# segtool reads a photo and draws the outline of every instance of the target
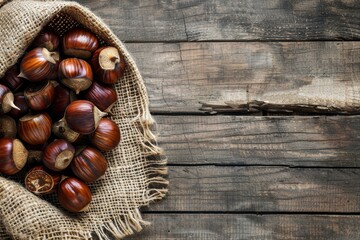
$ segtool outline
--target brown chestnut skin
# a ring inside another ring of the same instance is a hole
[[[98,125],[101,118],[108,114],[100,111],[94,104],[89,101],[85,100],[76,100],[69,104],[65,111],[64,116],[65,121],[68,127],[72,130],[78,133],[86,135],[91,133],[95,131]]]
[[[20,109],[12,108],[8,114],[8,115],[17,120],[18,119],[25,115],[29,112],[29,108],[26,102],[25,97],[21,91],[20,93],[16,93],[14,96],[14,104]]]
[[[90,143],[97,148],[102,151],[109,151],[115,148],[119,143],[121,139],[120,130],[117,124],[113,121],[110,119],[105,118],[101,119],[99,124],[96,130],[90,136]]]
[[[125,62],[123,58],[115,47],[102,47],[94,52],[91,61],[94,73],[99,81],[108,84],[113,84],[117,82],[124,75],[125,69]]]
[[[107,162],[103,154],[98,150],[92,147],[89,146],[85,147],[81,147],[78,149],[70,166],[74,174],[80,179],[86,182],[93,182],[98,179],[105,174],[107,167],[108,167]]]
[[[18,120],[18,133],[21,139],[27,143],[30,144],[34,145],[38,145],[45,144],[46,142],[49,138],[51,134],[52,121],[51,120],[50,116],[46,113],[38,113],[40,114],[31,115],[33,114],[28,114]]]
[[[63,139],[55,139],[53,142],[48,145],[47,146],[44,151],[43,162],[46,167],[54,171],[59,171],[63,170],[69,166],[74,156],[75,152],[75,148],[67,141]]]
[[[64,54],[71,57],[75,57],[79,58],[86,59],[90,58],[92,53],[98,48],[99,44],[99,42],[97,38],[93,33],[88,30],[80,28],[73,28],[68,31],[63,37],[62,43],[62,47]]]
[[[49,109],[51,115],[54,120],[59,120],[63,117],[65,110],[70,103],[76,99],[76,97],[74,93],[57,82],[54,81],[53,83],[55,91],[55,99],[53,103],[50,107]]]
[[[58,199],[62,207],[67,210],[73,213],[86,211],[88,208],[88,206],[92,199],[92,195],[90,189],[85,183],[78,179],[73,177],[69,177],[64,180],[59,184],[58,193]]]
[[[47,169],[43,166],[36,166],[29,170],[25,178],[25,188],[29,191],[37,195],[43,195],[51,193],[55,191],[61,179],[61,175]]]
[[[32,110],[37,111],[41,111],[47,109],[53,102],[55,98],[55,91],[54,87],[51,82],[48,81],[40,83],[30,85],[24,92],[25,99],[27,103],[27,104]]]
[[[60,81],[66,86],[75,91],[76,94],[79,94],[79,92],[85,90],[90,87],[93,81],[93,75],[91,67],[87,62],[81,59],[73,58],[67,58],[60,62],[59,69],[59,73]]]
[[[4,85],[0,84],[0,114],[8,113],[12,108],[19,109],[14,103],[14,96],[10,89]]]
[[[0,138],[0,172],[7,175],[12,175],[17,173],[25,166],[28,156],[28,152],[24,146],[19,139],[7,138]]]
[[[85,90],[83,95],[85,99],[90,101],[95,104],[95,106],[99,108],[102,111],[106,112],[110,112],[112,107],[116,103],[117,99],[117,95],[116,90],[112,87],[108,85],[102,84],[94,81],[92,85],[86,90]]]
[[[18,76],[20,72],[18,69],[19,68],[15,65],[14,65],[7,70],[1,82],[3,84],[9,88],[12,92],[15,92],[19,90],[24,84],[26,80],[24,78],[18,77]]]
[[[27,53],[22,60],[20,66],[21,72],[19,76],[27,79],[32,82],[40,82],[46,80],[56,69],[56,65],[60,58],[59,53],[55,52],[50,52],[45,48],[35,48]]]
[[[5,115],[1,116],[0,117],[0,138],[6,137],[9,138],[15,138],[17,133],[17,129],[15,120],[9,116]]]
[[[34,40],[32,46],[33,44],[33,48],[42,47],[40,48],[45,48],[49,51],[54,51],[58,48],[60,40],[59,36],[54,32],[49,30],[48,30],[41,32]]]

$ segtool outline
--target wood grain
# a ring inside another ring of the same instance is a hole
[[[343,117],[339,116],[315,116],[259,117],[237,116],[159,116],[155,116],[157,123],[157,130],[159,134],[158,143],[165,150],[169,163],[179,165],[183,164],[190,165],[204,164],[227,165],[273,165],[319,167],[360,167],[360,153],[360,144],[359,140],[360,132],[360,116]]]
[[[269,43],[251,42],[223,42],[221,43],[177,43],[163,44],[159,43],[147,44],[127,44],[128,48],[135,58],[146,83],[150,99],[150,106],[153,113],[198,112],[202,102],[214,106],[223,106],[231,108],[231,103],[246,102],[255,100],[281,104],[306,103],[326,107],[337,107],[348,111],[359,112],[360,108],[360,42],[273,42]],[[245,112],[255,110],[250,107],[245,109]],[[211,112],[213,108],[202,110]]]
[[[360,211],[360,169],[308,168],[269,167],[199,166],[185,167],[181,166],[170,166],[169,171],[169,192],[166,198],[159,203],[151,204],[148,211],[177,212],[183,211],[188,212],[194,211],[199,212],[246,212],[272,212],[339,213],[354,213]]]
[[[144,231],[126,239],[174,239],[178,240],[185,239],[210,239],[214,240],[235,239],[239,240],[258,239],[279,239],[286,240],[315,239],[319,240],[338,239],[357,239],[360,234],[358,223],[360,220],[360,216],[348,216],[304,215],[256,215],[246,214],[242,215],[238,214],[209,214],[204,213],[200,214],[147,214],[144,216],[145,220],[151,221],[152,225],[144,229]]]
[[[269,1],[260,1],[246,0],[242,1],[218,0],[192,0],[184,1],[162,0],[101,0],[78,0],[78,2],[88,7],[105,21],[121,40],[141,42],[150,41],[218,41],[225,40],[229,41],[254,40],[327,40],[344,39],[351,40],[360,38],[360,2],[356,0],[329,1],[318,0],[292,1],[283,0]]]

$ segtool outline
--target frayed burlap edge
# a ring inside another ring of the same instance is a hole
[[[140,137],[139,141],[143,147],[143,154],[147,157],[146,168],[147,181],[146,183],[148,187],[145,196],[143,196],[145,205],[147,205],[153,201],[162,199],[166,195],[168,182],[164,177],[167,173],[167,161],[161,148],[157,146],[156,135],[152,132],[151,128],[155,123],[149,111],[149,102],[145,86],[141,76],[137,69],[136,65],[132,58],[127,51],[125,47],[108,28],[106,34],[108,37],[108,43],[116,46],[124,55],[134,69],[139,80],[137,82],[139,90],[143,92],[138,116],[134,117],[132,121],[134,126],[138,131]],[[100,239],[106,240],[111,239],[108,233],[112,233],[113,237],[120,238],[133,234],[136,231],[141,231],[143,226],[151,224],[143,219],[139,211],[139,207],[129,210],[128,214],[117,217],[96,227],[93,233],[82,233],[85,238],[91,239],[94,233]],[[94,15],[89,10],[74,2],[67,2],[60,12],[65,12],[74,10],[87,15],[91,17],[88,27],[93,31],[91,21],[97,21],[106,26],[103,22]],[[0,76],[4,74],[4,70],[14,64],[21,55],[21,52],[18,52],[13,54],[12,62],[6,62],[6,66],[0,69]],[[16,235],[16,233],[8,232],[16,239],[24,239],[30,236],[26,236]],[[30,42],[23,46],[18,46],[22,51],[27,48]],[[50,18],[43,22],[43,27],[48,24],[51,20]],[[1,1],[0,7],[6,2]],[[60,2],[54,2],[54,4],[63,4]],[[7,230],[10,228],[4,223]]]

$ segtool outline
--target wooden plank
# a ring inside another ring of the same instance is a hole
[[[360,167],[360,153],[360,145],[359,141],[360,131],[360,116],[350,116],[346,117],[334,116],[313,116],[259,117],[235,116],[158,116],[154,117],[157,122],[157,130],[159,134],[158,143],[164,149],[170,164],[186,164],[247,165],[274,165],[318,167]]]
[[[236,1],[210,0],[170,1],[146,0],[138,1],[130,0],[78,0],[78,2],[88,7],[101,17],[122,40],[139,42],[150,41],[197,41],[226,40],[230,41],[247,40],[305,40],[344,39],[351,40],[360,38],[360,2],[356,0],[338,1],[325,1],[317,0],[295,1],[280,0],[276,1],[256,1],[252,0]]]
[[[250,102],[254,100],[278,104],[291,104],[295,103],[320,106],[334,109],[339,108],[351,112],[359,112],[360,106],[360,84],[358,80],[360,75],[360,42],[274,42],[268,43],[256,42],[224,42],[216,43],[127,44],[128,48],[137,61],[140,70],[143,76],[149,93],[152,112],[198,111],[201,106],[200,101],[209,105],[208,112],[215,107],[237,108],[239,103]],[[255,110],[247,105],[245,110]]]
[[[246,212],[280,212],[349,213],[360,212],[360,169],[307,168],[265,167],[244,167],[196,166],[188,167],[180,166],[170,166],[169,171],[169,192],[166,198],[160,202],[149,206],[149,211],[175,212],[182,211],[189,212],[193,211],[200,212],[208,211],[215,212]]]
[[[146,214],[144,219],[152,222],[151,226],[147,227],[141,232],[133,236],[125,239],[174,239],[178,240],[185,239],[216,239],[220,240],[227,239],[242,239],[246,240],[251,239],[281,239],[286,240],[293,239],[315,239],[319,240],[338,239],[358,239],[360,232],[358,227],[360,220],[360,216],[348,216],[304,215],[255,215],[247,214],[243,215],[237,214],[228,215],[224,214],[209,214],[204,213],[200,214]]]

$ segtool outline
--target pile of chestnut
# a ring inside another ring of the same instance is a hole
[[[0,80],[0,173],[4,175],[13,175],[19,173],[28,162],[29,166],[24,181],[25,188],[35,194],[40,195],[57,192],[57,197],[61,206],[71,212],[81,212],[87,209],[92,197],[88,184],[94,182],[105,174],[108,165],[103,153],[114,149],[120,142],[120,129],[114,121],[106,117],[117,100],[117,94],[112,85],[121,79],[125,70],[125,63],[122,56],[115,47],[107,46],[99,47],[99,41],[95,34],[85,28],[72,28],[61,37],[53,31],[45,30],[38,35],[18,63],[10,68]]]

